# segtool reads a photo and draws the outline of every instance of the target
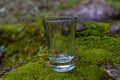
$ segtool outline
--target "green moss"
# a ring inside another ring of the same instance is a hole
[[[80,32],[77,32],[76,35],[77,35],[76,40],[76,56],[77,56],[75,60],[76,60],[76,67],[74,70],[64,73],[60,73],[53,71],[50,67],[46,65],[47,57],[48,57],[47,52],[47,48],[43,48],[44,44],[43,45],[44,39],[43,32],[44,34],[43,28],[40,28],[39,25],[42,27],[43,26],[37,23],[39,22],[35,22],[35,23],[27,25],[25,26],[27,27],[23,28],[22,32],[18,34],[16,38],[15,37],[15,42],[9,43],[6,49],[6,54],[9,55],[15,55],[11,57],[13,57],[17,56],[18,58],[18,60],[16,60],[20,65],[15,69],[9,72],[2,76],[1,80],[99,80],[103,79],[108,80],[112,80],[104,70],[102,67],[108,63],[120,63],[120,47],[119,49],[120,43],[120,36],[113,37],[108,35],[109,31],[109,23],[95,22],[82,22],[82,23],[86,29]],[[26,62],[23,64],[24,60]],[[14,46],[18,46],[17,48]],[[23,55],[24,53],[24,57]],[[22,60],[22,64],[21,62]]]
[[[109,54],[111,53],[106,51],[106,50],[94,48],[92,49],[83,50],[84,51],[80,52],[81,50],[79,52],[81,53],[79,54],[81,58],[81,62],[85,63],[89,64],[87,63],[92,64],[97,64],[101,65],[102,63],[102,65],[106,63],[108,63],[108,61],[113,61],[110,59],[115,58],[111,55],[113,54]],[[106,56],[107,56],[107,57],[106,58]]]
[[[93,22],[87,22],[82,24],[86,27],[86,30],[82,31],[77,33],[76,43],[77,43],[76,48],[77,46],[77,50],[80,50],[77,52],[81,52],[81,56],[82,54],[81,59],[82,57],[83,56],[90,55],[88,56],[83,60],[87,61],[87,60],[93,63],[97,63],[95,64],[99,63],[100,65],[101,61],[103,65],[106,61],[109,62],[113,62],[111,61],[115,62],[120,63],[120,61],[117,59],[120,59],[120,47],[119,49],[120,43],[120,38],[119,36],[115,37],[110,36],[108,35],[109,31],[109,23]],[[105,57],[108,56],[110,57]]]
[[[4,80],[43,80],[41,79],[48,80],[74,80],[72,79],[77,80],[96,80],[100,78],[102,75],[100,74],[104,72],[97,67],[99,66],[93,65],[82,65],[75,67],[77,68],[72,71],[64,73],[59,73],[52,70],[46,65],[42,65],[37,62],[33,62],[35,63],[29,63],[12,71],[11,72],[4,75],[1,79]]]
[[[118,0],[107,0],[114,4],[118,6],[120,6],[120,1]]]
[[[95,36],[103,36],[108,34],[109,30],[110,23],[109,25],[109,23],[95,22],[81,22],[81,25],[82,23],[85,28],[85,30],[80,32],[77,32],[77,37],[86,36],[92,35]]]
[[[45,39],[44,36],[43,27],[41,21],[42,20],[39,20],[34,22],[31,24],[29,24],[25,25],[27,24],[21,25],[22,26],[16,24],[15,26],[15,24],[13,25],[9,24],[5,25],[1,24],[2,26],[0,27],[3,31],[4,30],[0,35],[1,35],[0,38],[0,46],[5,46],[5,48],[4,57],[0,59],[1,63],[2,61],[1,65],[3,65],[3,67],[7,67],[12,65],[16,65],[16,63],[23,63],[25,62],[27,58],[26,56],[30,56],[34,54],[34,55],[38,52],[39,48],[39,47],[44,46],[45,42],[44,44]]]
[[[23,27],[23,25],[19,24],[5,24],[7,25],[3,24],[0,24],[0,29],[4,29],[8,31],[17,32],[21,31]]]

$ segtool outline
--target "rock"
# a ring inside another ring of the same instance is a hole
[[[120,34],[120,23],[113,23],[115,24],[111,24],[110,29],[108,30],[110,30],[109,34],[112,35]]]
[[[16,66],[10,66],[5,68],[4,68],[0,74],[0,75],[4,75],[3,74],[12,70],[16,68]]]
[[[120,19],[120,8],[117,7],[113,5],[108,2],[107,2],[104,0],[81,0],[81,2],[77,5],[76,5],[69,9],[64,11],[61,13],[60,12],[60,16],[74,16],[76,17],[80,20],[86,21],[90,20],[103,21],[110,19]]]
[[[6,30],[0,29],[0,33],[5,32],[5,31]]]
[[[84,30],[85,29],[83,25],[77,22],[76,27],[76,31],[79,31],[77,32]]]
[[[110,76],[116,80],[120,80],[120,64],[115,64],[113,65],[115,66],[109,65],[105,66],[104,69]],[[113,67],[111,68],[110,66],[111,66]]]

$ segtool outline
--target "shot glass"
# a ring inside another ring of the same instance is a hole
[[[43,19],[43,24],[45,32],[46,38],[48,49],[48,54],[49,66],[54,70],[60,72],[66,72],[71,70],[74,69],[75,65],[74,59],[75,57],[75,32],[76,22],[76,18],[74,17],[60,17],[58,18],[49,18]]]

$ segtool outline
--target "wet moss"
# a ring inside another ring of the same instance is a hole
[[[39,28],[38,23],[36,23],[30,24],[23,28],[23,29],[16,38],[16,41],[9,44],[6,49],[6,54],[9,55],[14,55],[16,54],[19,59],[17,60],[20,65],[15,69],[7,73],[0,78],[0,80],[104,80],[112,80],[104,70],[103,67],[105,65],[108,63],[120,63],[120,47],[119,49],[120,43],[120,36],[113,37],[108,35],[109,31],[109,27],[110,23],[94,22],[82,22],[85,28],[85,30],[76,33],[76,56],[77,56],[75,60],[76,60],[76,68],[73,70],[69,72],[63,73],[59,73],[52,70],[50,69],[52,68],[48,67],[46,63],[47,59],[47,48],[41,47],[43,46],[47,46],[43,44],[44,42],[44,36],[39,36],[44,34],[42,33],[44,33],[43,29]],[[23,53],[25,55],[24,58],[26,57],[28,59],[26,59],[24,64],[19,62],[22,60],[24,61],[24,59],[20,59],[23,57]],[[13,47],[17,45],[19,47],[15,48],[17,47]]]

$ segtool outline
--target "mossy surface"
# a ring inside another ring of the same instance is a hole
[[[44,43],[44,36],[40,37],[37,37],[44,33],[42,30],[43,30],[42,25],[39,24],[39,28],[35,26],[38,26],[37,22],[28,25],[22,29],[22,30],[15,39],[16,41],[13,42],[8,45],[6,51],[6,55],[11,54],[11,55],[16,53],[15,49],[19,55],[16,55],[22,60],[24,60],[20,58],[23,56],[23,53],[25,58],[26,57],[25,63],[19,63],[20,65],[15,69],[9,72],[4,74],[0,79],[1,80],[104,80],[112,80],[112,78],[104,71],[103,66],[107,65],[109,63],[120,63],[120,47],[119,49],[120,43],[120,36],[118,35],[113,37],[108,35],[109,31],[110,23],[94,22],[82,22],[85,28],[86,29],[80,32],[76,32],[76,58],[75,60],[76,64],[76,68],[73,70],[68,72],[62,73],[57,72],[53,71],[50,67],[48,67],[46,63],[47,59],[47,47],[43,48],[40,46],[46,46],[42,44],[42,40]],[[18,38],[22,35],[22,39]],[[15,48],[17,47],[13,47],[17,45],[19,47]],[[22,52],[23,49],[24,53]],[[40,27],[41,25],[41,29]],[[37,30],[37,34],[36,32]],[[30,39],[30,43],[29,41]]]
[[[41,19],[40,21],[36,21],[31,24],[22,24],[24,25],[14,24],[15,25],[11,24],[0,24],[0,30],[2,30],[2,32],[0,32],[0,48],[3,47],[4,47],[3,54],[4,54],[0,59],[1,64],[0,68],[5,67],[7,67],[13,65],[20,64],[25,62],[27,57],[25,56],[32,56],[33,54],[35,55],[38,51],[39,50],[44,46],[45,41],[44,34],[42,26]]]

